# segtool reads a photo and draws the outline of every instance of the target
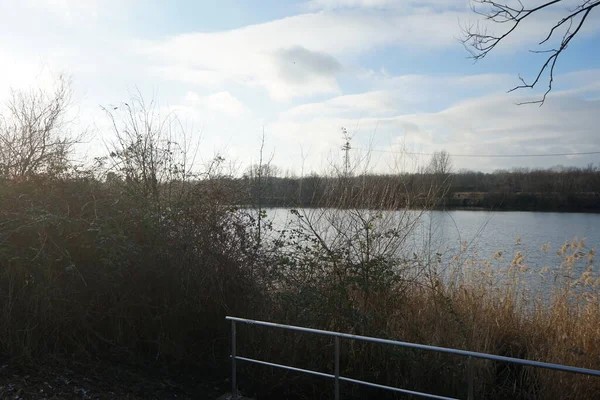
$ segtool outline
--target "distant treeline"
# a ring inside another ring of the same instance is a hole
[[[399,207],[420,207],[426,199],[436,198],[436,208],[476,208],[510,210],[551,211],[580,211],[595,212],[600,211],[600,170],[596,165],[584,168],[568,167],[556,167],[549,169],[526,169],[500,170],[490,173],[461,170],[455,173],[440,173],[428,172],[388,175],[367,174],[358,176],[334,177],[311,175],[302,178],[278,176],[269,169],[260,174],[246,174],[243,178],[230,182],[247,191],[250,204],[268,207],[318,207],[333,203],[341,197],[351,199],[344,205],[382,208]],[[352,201],[352,192],[357,192],[366,187],[371,195],[366,199],[361,195],[359,203]]]

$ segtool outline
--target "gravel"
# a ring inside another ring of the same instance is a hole
[[[138,368],[129,366],[100,363],[85,363],[48,361],[38,364],[0,360],[0,399],[25,400],[75,399],[90,400],[117,399],[215,399],[225,392],[227,387],[227,380],[206,377],[188,370],[180,371],[170,371]]]

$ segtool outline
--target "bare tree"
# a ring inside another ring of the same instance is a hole
[[[452,178],[452,164],[450,156],[445,150],[433,153],[428,166],[424,169],[426,173],[431,174],[432,178],[429,190],[433,192],[433,196],[436,200],[445,198],[448,194],[450,190]]]
[[[278,175],[278,168],[271,164],[274,157],[274,153],[271,154],[268,160],[264,159],[266,138],[264,128],[263,129],[260,144],[258,165],[250,165],[246,176],[249,178],[251,195],[253,206],[257,212],[256,219],[256,247],[259,248],[263,237],[263,225],[266,218],[266,213],[263,208],[263,204],[266,186],[271,178]]]
[[[170,196],[183,189],[183,185],[193,174],[193,167],[198,145],[193,148],[189,136],[179,118],[172,111],[162,116],[155,101],[146,102],[139,92],[120,106],[102,107],[111,122],[114,140],[106,145],[109,155],[108,160],[109,170],[125,180],[129,189],[145,197],[158,201],[161,193]]]
[[[478,24],[465,27],[462,40],[474,60],[480,60],[493,50],[499,43],[515,32],[520,25],[527,23],[533,16],[553,7],[566,4],[567,0],[558,0],[546,1],[542,3],[534,2],[535,6],[525,6],[521,0],[517,0],[510,3],[491,0],[472,0],[472,10],[477,14],[483,16],[485,20],[502,26],[501,33],[492,33]],[[538,44],[539,48],[530,52],[549,55],[541,66],[533,80],[526,81],[523,77],[518,76],[522,83],[512,88],[509,92],[524,88],[534,88],[546,73],[548,77],[548,86],[541,99],[524,102],[518,104],[543,104],[552,87],[554,78],[554,70],[558,59],[573,39],[581,30],[592,10],[600,5],[600,0],[578,0],[578,4],[571,8],[566,8],[564,16],[550,27],[544,37]],[[548,46],[554,37],[558,37],[563,34],[557,46],[553,48],[543,48],[544,44]]]
[[[54,175],[63,172],[67,169],[72,148],[79,141],[81,137],[71,137],[68,131],[68,125],[72,122],[65,118],[71,102],[71,81],[61,74],[56,81],[53,90],[13,90],[4,110],[0,114],[0,173],[9,178],[16,179],[24,179],[30,176],[44,173]]]
[[[442,176],[446,176],[451,172],[452,168],[452,164],[449,153],[444,150],[437,152],[433,153],[428,168],[429,172],[434,174],[438,174]]]

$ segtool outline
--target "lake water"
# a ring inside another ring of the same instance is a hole
[[[477,252],[477,257],[481,259],[493,259],[493,255],[499,251],[504,253],[504,261],[495,263],[508,265],[513,256],[519,251],[524,257],[524,264],[536,271],[546,266],[555,267],[559,265],[562,259],[555,254],[566,242],[576,238],[585,239],[586,249],[598,249],[600,245],[600,214],[537,212],[503,212],[454,210],[456,211],[431,211],[424,214],[419,218],[419,222],[406,242],[404,251],[420,253],[426,246],[431,251],[443,253],[446,259],[459,253],[466,245],[469,253]],[[288,209],[267,209],[267,216],[273,220],[275,228],[282,228],[294,220]],[[585,263],[581,263],[575,272],[580,274],[585,268]],[[405,211],[396,211],[399,215]],[[406,213],[417,213],[415,210]]]
[[[529,212],[444,211],[433,211],[426,216],[431,220],[432,229],[434,233],[434,242],[441,248],[455,249],[458,243],[465,241],[483,257],[491,257],[495,252],[500,251],[507,253],[522,252],[527,262],[533,265],[544,265],[556,259],[556,252],[566,241],[570,241],[575,238],[585,239],[586,248],[597,248],[600,244],[600,214]],[[549,251],[542,250],[543,245],[549,245]]]

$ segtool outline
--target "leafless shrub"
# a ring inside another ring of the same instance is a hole
[[[71,82],[64,76],[60,76],[56,81],[52,90],[13,90],[4,110],[0,115],[0,173],[10,179],[24,179],[39,174],[54,175],[64,173],[68,167],[73,146],[81,140],[81,135],[72,136],[69,131],[71,121],[67,118],[71,99]]]

